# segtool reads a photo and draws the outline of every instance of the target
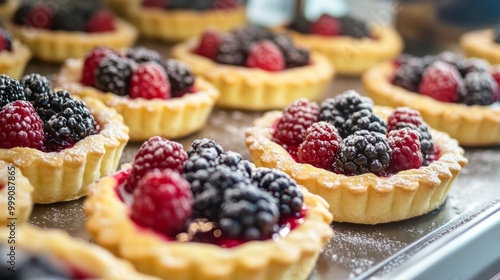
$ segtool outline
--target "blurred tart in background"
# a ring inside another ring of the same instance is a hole
[[[9,76],[17,79],[21,78],[24,72],[26,66],[31,57],[31,53],[29,49],[18,40],[12,37],[12,34],[8,31],[0,28],[0,74],[5,74]]]

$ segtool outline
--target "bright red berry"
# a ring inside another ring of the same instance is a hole
[[[234,8],[238,6],[238,1],[236,0],[215,0],[214,3],[214,7],[217,9],[230,9]]]
[[[181,144],[166,139],[159,136],[155,136],[143,143],[135,157],[131,172],[124,189],[131,192],[136,188],[139,181],[147,172],[157,169],[160,170],[171,169],[180,173],[182,172],[183,166],[188,157]]]
[[[52,24],[54,13],[51,8],[45,5],[38,5],[29,12],[27,16],[27,20],[26,25],[36,28],[50,29]]]
[[[130,85],[130,98],[137,98],[139,97],[147,99],[152,99],[156,98],[161,99],[170,99],[170,83],[164,68],[160,65],[154,62],[149,62],[147,63],[143,63],[139,65],[132,75]]]
[[[462,83],[462,79],[456,68],[449,64],[439,61],[437,61],[426,69],[422,77],[419,87],[419,93],[433,98],[439,101],[446,102],[458,102],[458,89],[460,84]]]
[[[97,68],[99,63],[102,59],[111,55],[115,55],[114,51],[106,47],[97,47],[88,52],[85,58],[82,72],[81,83],[86,86],[94,86],[95,74]]]
[[[388,119],[387,124],[387,130],[388,132],[393,130],[396,129],[397,125],[401,123],[407,123],[415,125],[416,127],[420,127],[424,122],[419,112],[413,109],[406,107],[399,107],[395,109],[394,109]]]
[[[41,119],[30,102],[18,100],[8,104],[0,111],[0,148],[7,149],[17,147],[27,147],[42,150],[44,146],[44,126]]]
[[[173,237],[178,233],[182,231],[187,220],[192,214],[193,199],[191,189],[189,184],[179,173],[169,170],[159,171],[161,170],[155,170],[147,173],[139,182],[133,196],[134,198],[131,208],[131,218],[138,224],[169,236]]]
[[[297,161],[301,163],[307,163],[319,168],[330,170],[336,158],[337,153],[339,149],[341,138],[338,132],[334,126],[327,122],[319,121],[321,122],[314,123],[306,130],[304,142],[301,143],[298,148]]]
[[[335,36],[340,34],[340,22],[336,19],[333,17],[329,15],[322,15],[318,20],[311,25],[310,29],[310,33],[318,35],[327,36]]]
[[[198,46],[197,47],[194,51],[196,54],[215,60],[216,56],[218,52],[219,46],[221,39],[221,35],[218,31],[212,30],[206,30],[202,35]]]
[[[268,71],[279,71],[285,69],[285,60],[283,55],[279,48],[275,44],[268,40],[264,40],[252,46],[248,55],[246,62],[246,66],[251,68],[253,67],[262,69]]]
[[[159,8],[163,8],[167,6],[168,0],[144,0],[142,3],[142,4],[144,7]]]
[[[421,151],[421,147],[418,134],[415,130],[408,128],[401,128],[403,129],[393,130],[388,133],[387,139],[390,147],[392,151],[389,167],[390,172],[395,173],[405,170],[412,169],[416,169],[422,167],[423,157]]]
[[[111,12],[107,11],[98,11],[93,14],[88,21],[86,27],[86,31],[89,32],[105,32],[112,31],[116,29],[114,16]]]
[[[491,74],[494,79],[497,83],[499,86],[500,84],[500,65],[499,65],[492,67]],[[493,101],[495,101],[500,102],[500,86],[499,89],[497,91],[493,92],[492,97]]]

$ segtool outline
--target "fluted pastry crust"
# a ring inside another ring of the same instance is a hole
[[[32,210],[32,201],[31,194],[33,191],[33,187],[30,183],[27,178],[22,175],[21,171],[11,164],[0,160],[0,225],[7,225],[10,221],[14,221],[18,224],[23,223],[28,220]],[[9,208],[9,200],[13,203],[11,208]],[[15,220],[8,220],[13,219]]]
[[[464,54],[468,57],[474,57],[481,58],[486,60],[493,65],[500,64],[500,44],[495,42],[494,39],[495,35],[493,29],[489,29],[485,30],[474,31],[468,32],[462,35],[460,39],[460,45]]]
[[[17,39],[13,39],[12,44],[12,51],[4,51],[0,52],[0,74],[5,74],[15,79],[20,79],[24,72],[26,66],[28,62],[31,58],[31,53],[29,49],[19,41]]]

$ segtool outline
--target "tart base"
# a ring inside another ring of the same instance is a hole
[[[463,104],[447,103],[438,101],[430,97],[419,94],[394,85],[390,81],[396,67],[391,63],[386,63],[372,68],[363,75],[362,81],[369,96],[373,99],[374,103],[394,107],[398,107],[407,106],[420,111],[423,118],[430,126],[436,129],[447,133],[453,138],[457,139],[462,146],[481,146],[496,145],[500,144],[500,109],[489,106],[470,106]]]
[[[31,194],[33,191],[33,187],[28,180],[24,177],[19,169],[12,165],[0,160],[0,225],[6,225],[13,220],[17,223],[23,223],[27,221],[31,213],[33,204]],[[9,208],[9,201],[13,202],[12,208]]]
[[[153,136],[162,136],[168,138],[179,138],[190,134],[200,129],[205,125],[219,95],[218,91],[211,85],[201,78],[197,76],[194,88],[198,91],[194,93],[187,94],[180,98],[174,98],[166,100],[154,99],[150,100],[139,98],[132,99],[116,95],[112,93],[105,93],[93,87],[84,86],[79,83],[83,66],[83,59],[70,59],[65,62],[56,80],[57,85],[66,89],[76,95],[96,98],[100,100],[123,116],[125,124],[130,128],[129,136],[132,141],[143,141],[148,139]]]
[[[100,130],[97,134],[86,137],[71,147],[58,152],[46,153],[35,149],[25,148],[0,149],[0,159],[13,164],[20,169],[34,187],[33,202],[43,204],[74,200],[84,196],[89,185],[99,178],[115,171],[117,167],[123,150],[128,140],[128,129],[124,124],[121,116],[98,100],[84,97],[83,99],[96,121],[100,126]]]
[[[468,57],[474,57],[481,58],[486,60],[493,65],[500,64],[500,44],[494,42],[494,32],[491,28],[486,30],[473,31],[463,34],[460,38],[460,45],[464,53]]]
[[[441,149],[440,159],[432,162],[429,166],[403,171],[388,177],[379,177],[370,173],[354,176],[347,176],[338,174],[306,164],[297,163],[283,147],[271,140],[271,128],[276,119],[282,116],[282,112],[275,111],[267,113],[262,117],[254,121],[253,126],[246,131],[246,143],[254,163],[257,166],[280,169],[288,174],[311,192],[324,198],[330,205],[330,210],[333,215],[334,221],[364,224],[375,224],[391,222],[407,219],[425,214],[437,208],[444,202],[448,191],[453,182],[467,162],[463,155],[463,150],[458,146],[456,141],[444,133],[430,129],[433,139]],[[374,110],[376,114],[386,119],[391,112],[391,108],[375,106]]]
[[[174,46],[172,50],[172,56],[190,65],[194,73],[203,77],[215,86],[219,91],[221,95],[216,105],[220,107],[248,110],[267,110],[285,107],[295,100],[304,97],[310,100],[318,99],[335,73],[326,58],[316,53],[311,54],[311,64],[307,66],[292,68],[276,72],[269,72],[260,69],[218,64],[210,59],[190,52],[198,44],[197,40],[193,39]]]
[[[12,43],[12,52],[4,51],[0,52],[0,73],[5,74],[12,78],[17,79],[21,78],[28,62],[31,58],[31,53],[29,49],[24,45],[20,43],[17,39],[14,39]]]

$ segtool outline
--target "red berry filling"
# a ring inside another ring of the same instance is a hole
[[[322,15],[318,20],[311,25],[310,29],[310,33],[325,36],[336,36],[340,34],[340,23],[338,20],[331,16],[327,15]]]
[[[366,23],[348,16],[337,18],[327,14],[323,14],[316,20],[311,22],[303,17],[296,17],[292,23],[288,27],[291,29],[304,34],[311,34],[328,37],[332,37],[341,35],[354,37],[355,38],[364,38],[377,39]]]

